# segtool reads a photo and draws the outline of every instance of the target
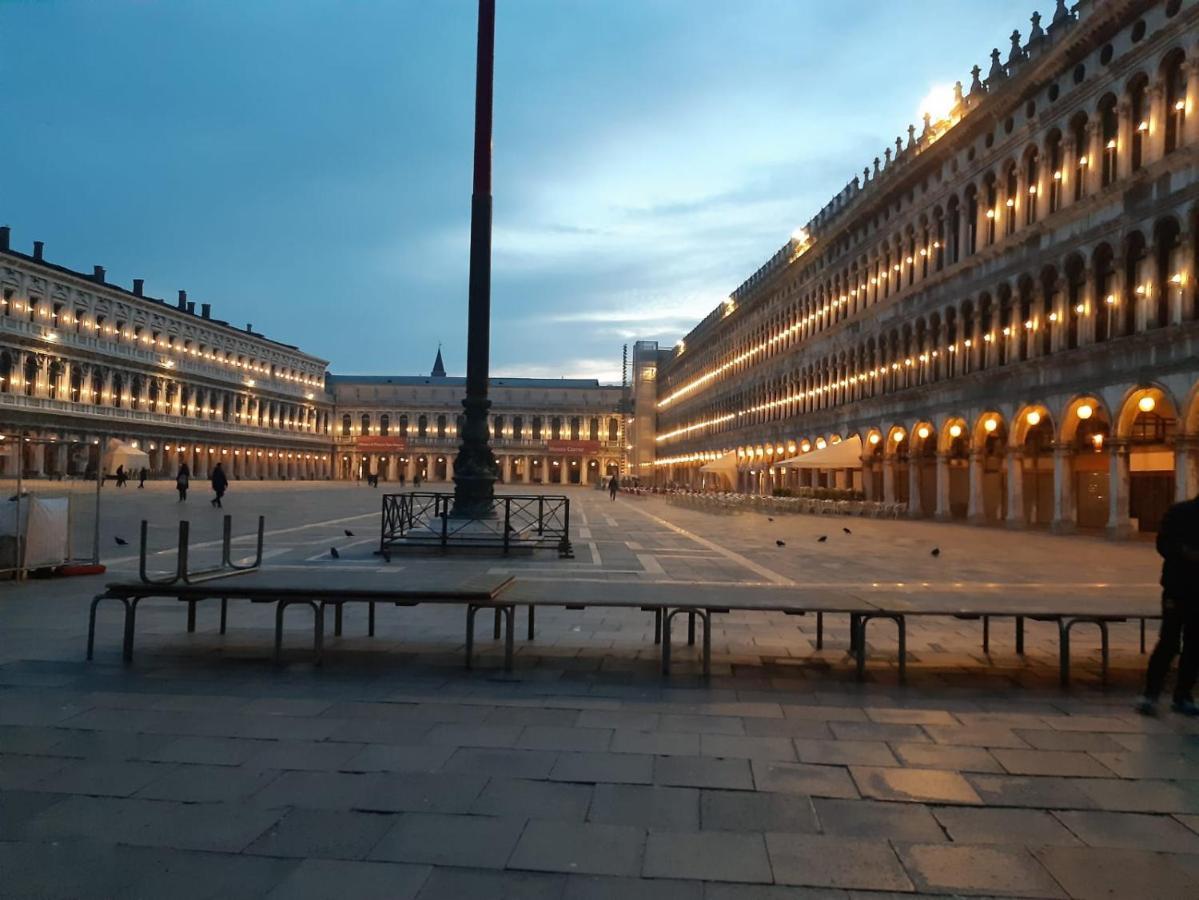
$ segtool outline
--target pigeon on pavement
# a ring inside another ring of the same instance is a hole
[[[335,559],[339,559],[340,555],[336,547],[331,547],[330,551],[331,557]]]
[[[934,557],[939,557],[941,551],[939,547],[937,547],[932,549],[930,555]]]
[[[852,534],[852,530],[847,527],[843,527],[842,529],[845,534]]]
[[[781,540],[776,540],[776,546],[781,547],[785,546],[785,542]]]
[[[354,533],[350,530],[348,529],[344,529],[344,532],[347,537],[353,537]]]
[[[819,542],[826,542],[827,540],[827,535],[822,535],[816,540]]]
[[[118,546],[125,546],[129,543],[126,540],[120,537],[115,537],[115,541]]]

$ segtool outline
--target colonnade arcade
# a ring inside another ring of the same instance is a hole
[[[577,454],[516,454],[496,452],[500,482],[510,484],[531,484],[594,485],[601,479],[618,472],[620,461],[617,456]],[[338,478],[347,479],[360,479],[370,475],[378,475],[381,480],[398,482],[402,478],[406,485],[412,485],[418,472],[423,482],[433,483],[453,481],[453,452],[415,452],[401,453],[375,453],[341,452]]]
[[[1063,397],[1045,403],[1003,404],[995,407],[864,426],[846,434],[826,434],[737,447],[737,484],[725,483],[724,488],[765,494],[803,487],[842,488],[868,500],[899,506],[909,516],[1023,527],[1041,525],[1063,533],[1082,528],[1103,528],[1113,537],[1125,537],[1134,530],[1154,531],[1169,504],[1199,494],[1199,382],[1168,376],[1160,381]],[[860,437],[863,450],[860,467],[837,470],[792,468],[782,465],[786,460],[842,440],[853,433]],[[668,479],[700,488],[704,481],[699,467],[719,454],[713,452],[682,462],[664,461]]]

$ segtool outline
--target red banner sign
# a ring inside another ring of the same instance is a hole
[[[405,438],[398,436],[360,435],[355,439],[355,449],[360,452],[384,453],[393,452],[403,452],[407,450],[407,444]]]
[[[601,445],[599,441],[573,440],[548,440],[546,444],[547,452],[578,455],[600,452]]]

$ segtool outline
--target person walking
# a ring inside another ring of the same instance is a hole
[[[1161,580],[1162,592],[1162,617],[1159,638],[1147,666],[1145,692],[1136,705],[1136,710],[1145,715],[1156,715],[1158,701],[1171,665],[1181,646],[1181,654],[1171,709],[1179,714],[1199,717],[1199,709],[1192,694],[1199,671],[1199,495],[1193,499],[1175,504],[1166,512],[1156,539],[1157,552],[1163,557]]]
[[[404,488],[406,475],[404,469],[401,467],[398,474],[398,480],[399,486],[402,490]]]
[[[119,465],[115,473],[116,481],[116,487],[121,488],[125,486],[127,478],[123,465]]]
[[[148,476],[148,469],[143,466],[139,471],[139,480],[138,489],[144,489],[145,480]]]
[[[213,499],[210,504],[217,508],[222,508],[222,498],[228,486],[228,480],[223,469],[222,464],[218,462],[213,471],[211,477],[211,484],[215,494]]]
[[[609,483],[609,489],[610,499],[614,502],[620,487],[619,480],[617,474],[614,473],[611,477]]]
[[[190,471],[187,463],[181,464],[176,477],[176,486],[179,496],[179,502],[183,502],[187,499],[187,495],[190,479]]]

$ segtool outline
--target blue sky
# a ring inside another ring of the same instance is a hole
[[[222,317],[329,359],[334,372],[413,373],[427,371],[440,340],[450,373],[464,372],[476,8],[471,0],[0,0],[4,124],[0,152],[0,224],[10,224],[18,250],[44,239],[49,259],[84,271],[102,263],[117,284],[144,276],[148,293],[170,299],[180,287]],[[930,86],[962,80],[1017,28],[1026,34],[1032,7],[1024,0],[928,0],[819,3],[801,0],[499,0],[497,28],[492,374],[619,378],[621,344],[639,338],[673,342],[742,281],[909,124]]]

